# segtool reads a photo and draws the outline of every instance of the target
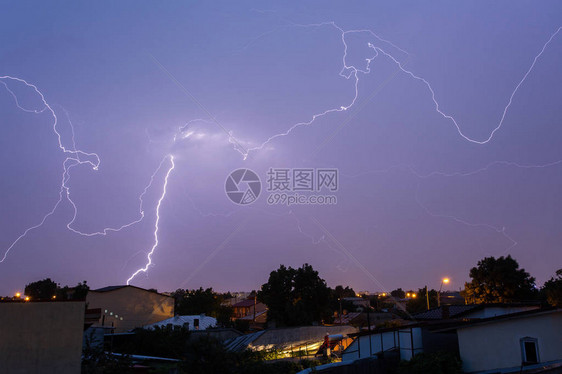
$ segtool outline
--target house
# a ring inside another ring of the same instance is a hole
[[[454,330],[443,332],[444,327],[455,326],[459,323],[454,320],[449,321],[439,321],[412,323],[406,325],[360,332],[349,336],[355,339],[342,354],[342,361],[352,361],[369,357],[376,355],[393,357],[402,360],[409,360],[415,355],[422,352],[444,351],[458,352],[457,341],[457,337]]]
[[[61,374],[79,373],[81,369],[82,341],[83,336],[85,312],[85,303],[81,301],[60,301],[56,302],[10,302],[0,303],[0,372],[5,373],[52,373]]]
[[[466,301],[464,297],[462,296],[461,292],[455,291],[443,291],[445,292],[440,292],[438,296],[439,297],[440,305],[465,305]]]
[[[533,310],[481,319],[455,328],[457,332],[459,350],[464,372],[483,372],[506,373],[557,367],[562,368],[562,309],[553,309],[551,310]]]
[[[177,327],[185,327],[192,331],[205,330],[216,326],[217,322],[215,318],[207,316],[204,314],[199,315],[193,315],[175,316],[167,319],[143,326],[143,328],[148,329],[153,329],[157,327],[163,328],[168,327],[172,328]]]
[[[342,361],[352,362],[374,356],[379,358],[388,357],[392,359],[409,360],[415,355],[423,352],[448,351],[458,355],[462,361],[464,372],[493,373],[504,373],[559,365],[562,370],[562,309],[548,310],[540,309],[538,305],[510,304],[492,304],[488,305],[448,305],[415,315],[416,320],[406,325],[371,331],[365,331],[352,335],[355,339],[342,354]]]
[[[266,305],[258,301],[253,298],[249,298],[240,301],[232,305],[234,317],[236,319],[247,317],[253,318],[254,315],[263,314],[267,309]]]
[[[111,286],[89,291],[86,300],[89,308],[97,308],[101,309],[101,317],[96,325],[113,327],[116,333],[123,332],[167,319],[174,316],[174,298],[160,293],[129,285],[121,285],[119,286]]]
[[[370,307],[370,300],[359,297],[345,297],[341,299],[350,303],[355,307],[360,308],[360,310],[365,310]]]

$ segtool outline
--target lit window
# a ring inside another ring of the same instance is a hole
[[[540,362],[538,347],[538,341],[536,338],[526,337],[520,340],[521,346],[522,360],[523,364],[535,364]]]

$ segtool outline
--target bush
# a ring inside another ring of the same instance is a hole
[[[398,374],[458,374],[462,373],[462,369],[461,362],[456,355],[448,352],[436,352],[432,353],[421,353],[417,354],[409,361],[401,361],[398,370]]]

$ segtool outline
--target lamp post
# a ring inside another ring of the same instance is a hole
[[[447,284],[451,281],[450,280],[449,278],[443,278],[441,283],[439,291],[437,297],[438,295],[438,307],[440,307],[440,295],[442,288],[443,284]]]
[[[427,310],[431,309],[430,308],[429,299],[428,289],[428,287],[426,284],[425,288],[426,294],[426,298]]]

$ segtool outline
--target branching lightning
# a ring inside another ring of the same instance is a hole
[[[507,114],[519,89],[533,70],[537,62],[553,39],[561,32],[561,26],[549,37],[533,60],[526,72],[516,85],[510,96],[499,121],[486,138],[478,140],[467,136],[453,116],[446,113],[441,109],[434,90],[426,79],[405,68],[402,59],[394,56],[398,54],[408,55],[408,52],[369,30],[363,29],[346,31],[332,22],[305,25],[293,24],[289,27],[332,27],[339,31],[343,45],[342,68],[338,74],[342,77],[353,81],[354,93],[350,101],[344,105],[328,109],[312,115],[309,120],[296,123],[283,132],[272,135],[259,145],[245,150],[230,132],[228,141],[246,160],[251,152],[260,150],[276,139],[287,136],[300,127],[313,125],[318,119],[333,113],[345,112],[354,107],[359,96],[360,75],[370,75],[370,64],[376,58],[384,57],[390,60],[405,74],[415,80],[423,83],[429,91],[436,112],[454,125],[459,135],[468,142],[482,145],[490,142],[503,125]],[[56,113],[36,86],[23,79],[6,75],[0,77],[0,81],[14,100],[17,107],[27,113],[40,114],[48,111],[53,119],[52,129],[57,138],[59,149],[67,156],[62,165],[62,173],[58,199],[51,210],[35,225],[28,228],[6,249],[0,263],[4,261],[10,251],[31,231],[41,227],[49,217],[55,213],[61,203],[65,200],[72,206],[73,215],[66,225],[67,229],[82,236],[92,237],[120,231],[141,222],[145,218],[144,205],[144,198],[147,192],[151,188],[156,176],[167,160],[170,165],[165,174],[162,191],[156,205],[156,215],[153,234],[154,242],[147,256],[147,264],[135,271],[127,280],[127,285],[141,272],[146,273],[153,263],[152,257],[159,244],[160,209],[167,192],[169,178],[175,167],[174,158],[172,154],[166,156],[155,171],[139,197],[139,218],[115,228],[107,227],[100,231],[84,232],[73,227],[78,215],[78,207],[71,197],[71,189],[69,185],[72,169],[78,166],[86,165],[97,171],[100,165],[100,157],[95,153],[90,153],[77,149],[74,137],[74,128],[67,113],[68,120],[72,134],[72,148],[65,148],[61,135],[57,128],[58,120]],[[348,62],[348,42],[346,37],[351,34],[366,34],[377,40],[376,45],[374,40],[367,45],[374,53],[373,57],[366,59],[366,68],[359,68]],[[11,82],[24,85],[34,90],[44,105],[40,110],[26,108],[20,104],[17,96],[10,87]],[[483,168],[473,172],[448,174],[435,172],[425,175],[415,174],[421,178],[427,178],[434,175],[452,176],[457,175],[466,176],[485,170],[495,164],[502,164],[524,168],[545,167],[560,164],[562,160],[547,165],[539,166],[518,164],[505,161],[497,161]],[[418,199],[416,194],[416,200],[427,213],[435,217],[446,217],[471,226],[484,226],[501,233],[516,246],[517,242],[507,235],[504,228],[500,229],[489,225],[469,223],[452,216],[440,216],[429,211]],[[175,134],[173,139],[174,143],[180,136],[185,138],[193,135],[185,130],[190,121]],[[307,236],[302,229],[298,219],[295,215],[298,231]],[[325,240],[325,235],[316,241],[309,236],[315,243]]]
[[[275,139],[289,135],[294,130],[303,126],[310,126],[319,118],[331,113],[347,111],[355,105],[359,94],[358,86],[360,81],[359,74],[366,75],[370,73],[370,64],[376,58],[382,55],[389,59],[398,66],[401,71],[416,80],[423,82],[431,94],[431,98],[435,107],[435,111],[444,118],[452,122],[460,136],[469,142],[482,145],[491,141],[497,131],[501,128],[503,124],[514,97],[522,85],[534,68],[538,60],[552,41],[559,33],[562,29],[561,25],[548,39],[544,44],[521,79],[517,84],[511,94],[507,104],[504,108],[500,120],[490,133],[486,139],[480,140],[469,137],[464,133],[459,124],[453,116],[448,114],[441,110],[434,91],[430,83],[425,79],[406,69],[401,61],[380,46],[376,46],[370,42],[366,45],[374,51],[375,55],[371,58],[366,59],[367,64],[365,69],[358,68],[353,65],[349,65],[347,61],[348,45],[346,39],[346,35],[354,33],[363,33],[371,35],[379,41],[390,46],[404,54],[408,55],[408,52],[376,34],[372,31],[367,29],[359,30],[344,30],[333,22],[327,22],[323,23],[303,25],[293,24],[296,27],[313,27],[332,26],[340,32],[344,50],[342,59],[343,65],[339,75],[347,79],[353,77],[355,92],[353,98],[349,104],[335,108],[328,109],[322,112],[313,115],[309,121],[301,122],[294,124],[285,131],[271,136],[258,146],[249,148],[245,152],[236,148],[242,155],[245,160],[250,152],[261,150],[268,144]]]
[[[76,149],[73,126],[69,118],[69,123],[72,133],[72,149],[66,148],[63,143],[61,133],[57,130],[58,118],[53,108],[49,105],[41,91],[34,85],[21,78],[6,76],[0,76],[0,81],[13,98],[18,108],[27,113],[41,114],[47,111],[51,114],[53,121],[52,129],[57,138],[59,148],[63,153],[68,155],[62,164],[63,168],[59,193],[59,197],[51,210],[43,216],[39,223],[28,228],[19,236],[15,239],[5,251],[0,263],[5,261],[9,253],[20,241],[26,237],[29,232],[41,227],[51,215],[53,215],[61,203],[65,200],[72,206],[73,211],[71,219],[66,225],[69,230],[79,235],[88,237],[101,235],[104,236],[111,232],[116,232],[132,226],[142,221],[145,215],[143,207],[143,199],[154,180],[155,175],[161,167],[164,160],[160,163],[158,168],[151,177],[149,182],[139,197],[139,218],[123,225],[117,228],[107,227],[100,231],[92,232],[84,232],[71,227],[77,218],[78,210],[76,203],[71,199],[71,190],[68,183],[71,177],[71,169],[77,166],[86,165],[97,171],[100,165],[100,157],[95,153],[89,153]],[[12,81],[20,83],[33,90],[40,98],[44,107],[40,110],[26,108],[21,105],[16,94],[10,88],[7,82]]]

